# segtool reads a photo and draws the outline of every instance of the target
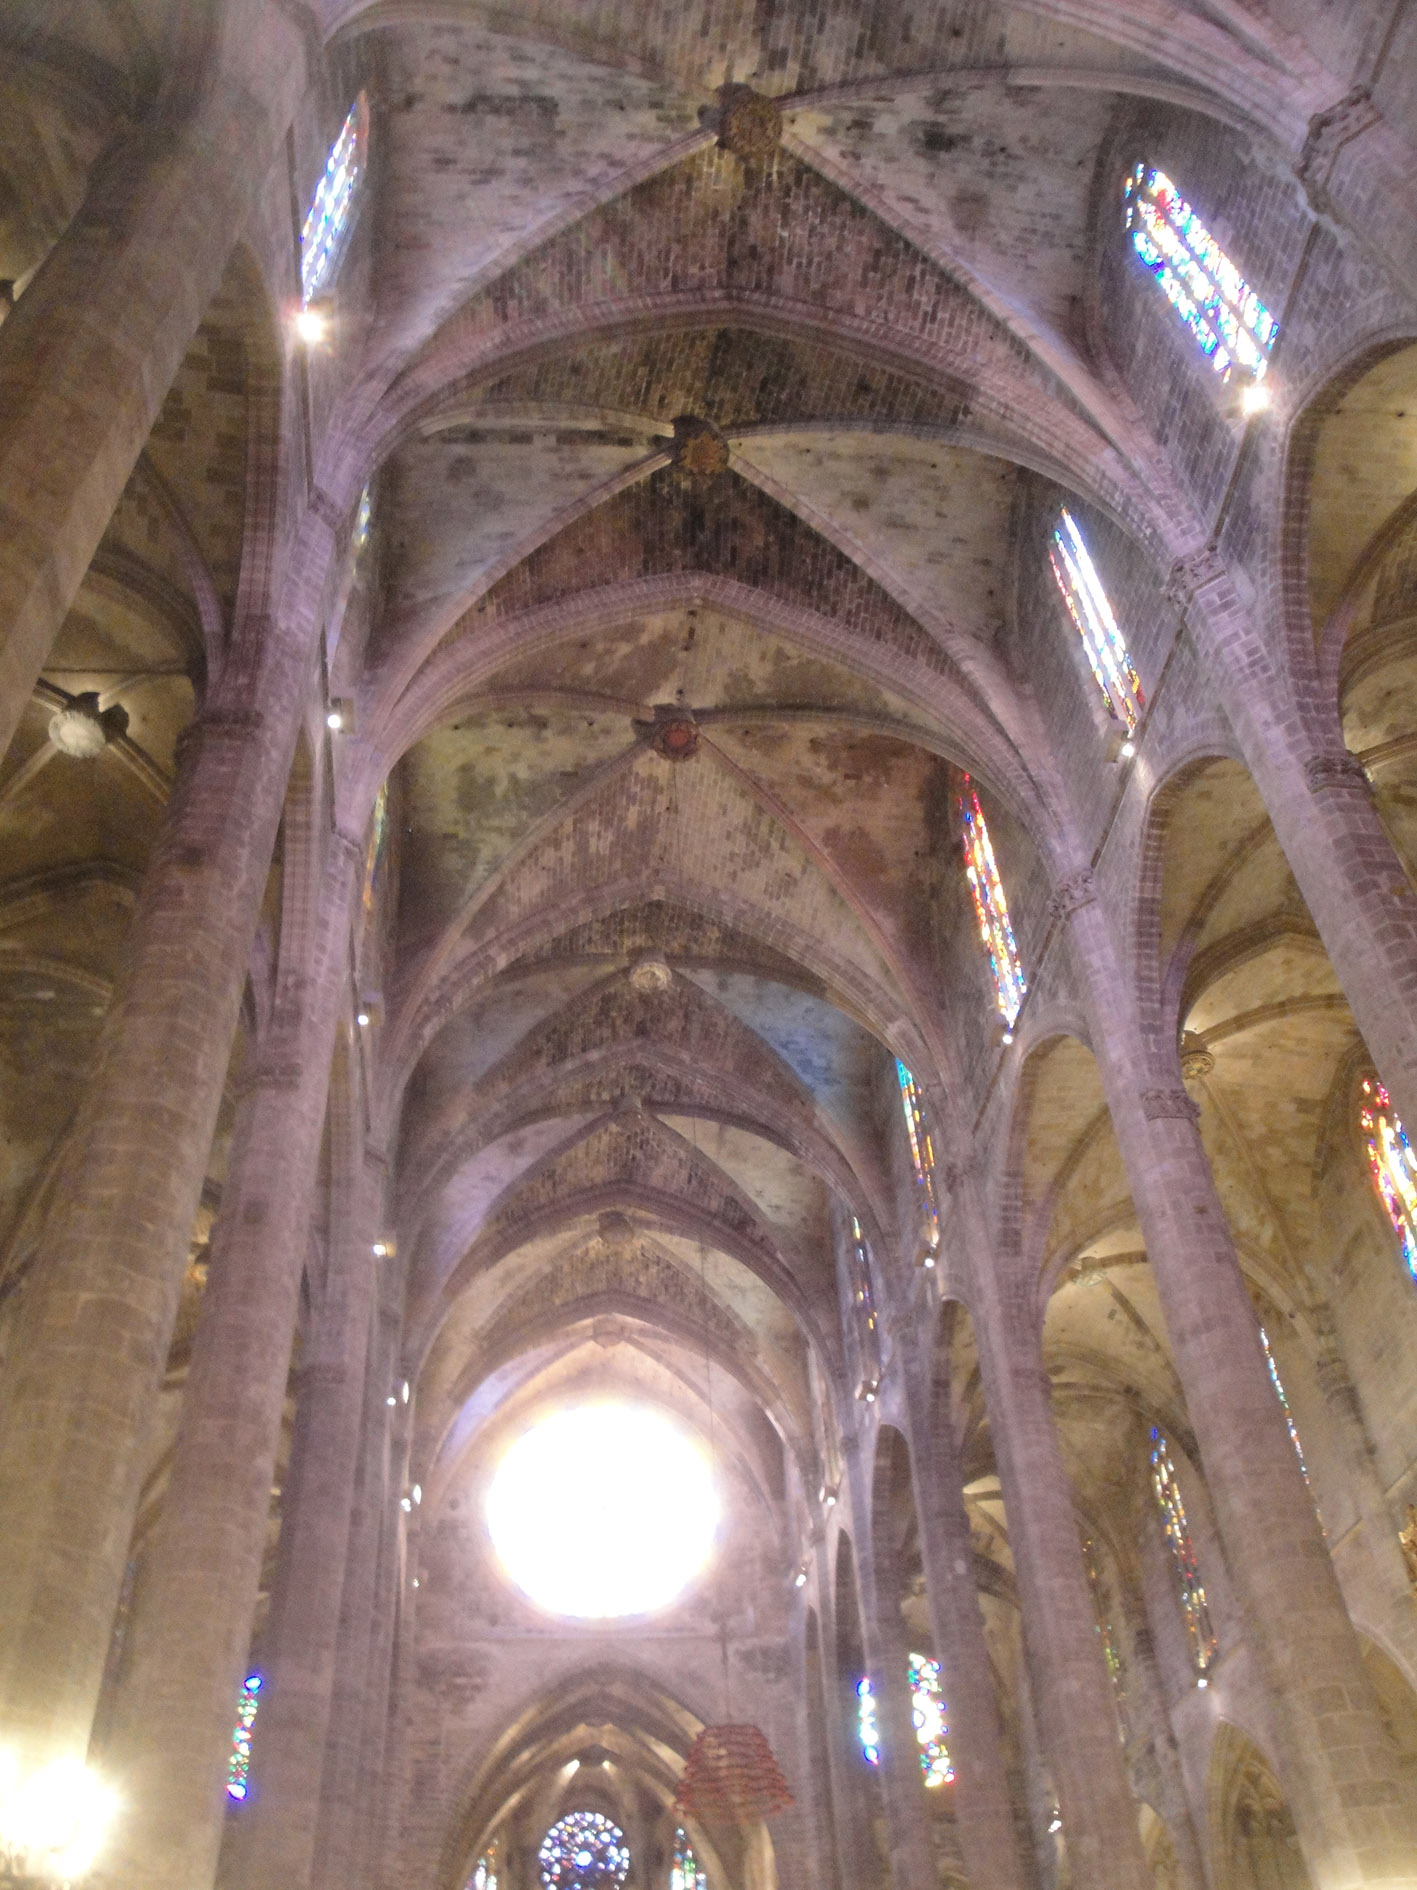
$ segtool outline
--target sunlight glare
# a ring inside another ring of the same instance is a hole
[[[485,1512],[493,1545],[508,1575],[538,1606],[558,1614],[592,1619],[643,1614],[670,1604],[704,1565],[714,1541],[721,1510],[708,1457],[685,1428],[645,1404],[597,1403],[562,1410],[535,1423],[509,1446],[492,1479]]]

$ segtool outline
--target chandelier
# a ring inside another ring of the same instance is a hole
[[[116,1795],[78,1759],[57,1759],[35,1768],[24,1767],[15,1752],[0,1748],[0,1890],[66,1890],[82,1881],[93,1867],[116,1808]]]
[[[763,1732],[756,1725],[726,1724],[703,1728],[691,1747],[675,1798],[676,1809],[701,1821],[745,1825],[770,1816],[794,1803],[792,1795]]]

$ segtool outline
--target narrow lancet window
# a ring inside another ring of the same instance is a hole
[[[372,497],[370,485],[366,484],[363,489],[357,506],[352,537],[352,548],[356,558],[364,549],[370,537],[372,525]]]
[[[874,1348],[877,1329],[877,1317],[874,1305],[869,1250],[860,1221],[854,1214],[851,1219],[852,1241],[852,1295],[862,1339],[868,1350]]]
[[[350,231],[365,169],[368,138],[368,105],[363,92],[356,99],[333,146],[301,232],[301,278],[303,302],[307,305],[332,283]]]
[[[1140,719],[1143,702],[1142,688],[1114,614],[1090,554],[1068,509],[1062,508],[1050,548],[1050,563],[1068,612],[1081,637],[1091,670],[1112,714],[1133,733]]]
[[[926,1788],[933,1789],[953,1781],[954,1773],[946,1741],[948,1729],[939,1665],[934,1659],[912,1652],[908,1658],[908,1671],[912,1702],[913,1721]]]
[[[499,1842],[495,1838],[479,1858],[465,1890],[498,1890]]]
[[[959,804],[966,871],[981,936],[988,953],[1000,1010],[1009,1029],[1016,1021],[1027,987],[990,838],[978,795],[969,776],[965,774]]]
[[[1166,1437],[1155,1427],[1151,1432],[1151,1465],[1153,1488],[1164,1531],[1178,1579],[1181,1608],[1191,1642],[1192,1657],[1200,1678],[1204,1680],[1219,1645],[1210,1618],[1207,1599],[1189,1529],[1184,1505]]]
[[[669,1890],[707,1890],[707,1875],[697,1858],[687,1833],[682,1826],[675,1829],[669,1883]]]
[[[1374,1077],[1364,1079],[1361,1086],[1359,1121],[1366,1143],[1372,1179],[1399,1241],[1405,1264],[1417,1277],[1417,1156],[1382,1084]]]
[[[1271,1382],[1280,1403],[1290,1437],[1306,1482],[1312,1488],[1303,1449],[1284,1386],[1265,1329],[1261,1325],[1259,1334]]]
[[[896,1066],[918,1194],[922,1224],[928,1252],[932,1257],[939,1243],[939,1217],[934,1178],[934,1152],[919,1089],[912,1071],[898,1058]]]
[[[925,1786],[932,1790],[952,1781],[955,1776],[946,1741],[948,1727],[938,1662],[914,1651],[908,1655],[907,1676],[911,1697],[913,1723]],[[858,1735],[866,1762],[874,1766],[880,1763],[880,1742],[877,1704],[869,1676],[864,1676],[856,1683]]]
[[[238,1700],[236,1720],[228,1762],[227,1796],[237,1802],[245,1801],[249,1791],[252,1736],[263,1679],[259,1673],[251,1673],[243,1683]]]
[[[1123,182],[1124,215],[1134,249],[1223,381],[1236,374],[1254,383],[1264,378],[1280,326],[1166,174],[1139,162]]]

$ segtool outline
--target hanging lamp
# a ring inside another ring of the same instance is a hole
[[[700,1821],[745,1825],[773,1815],[795,1802],[764,1733],[754,1724],[725,1724],[703,1728],[691,1747],[674,1801],[678,1811]]]

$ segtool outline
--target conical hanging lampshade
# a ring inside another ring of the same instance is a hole
[[[703,1728],[691,1747],[675,1798],[676,1809],[699,1820],[744,1825],[769,1816],[795,1802],[764,1733],[756,1725],[728,1724]]]

